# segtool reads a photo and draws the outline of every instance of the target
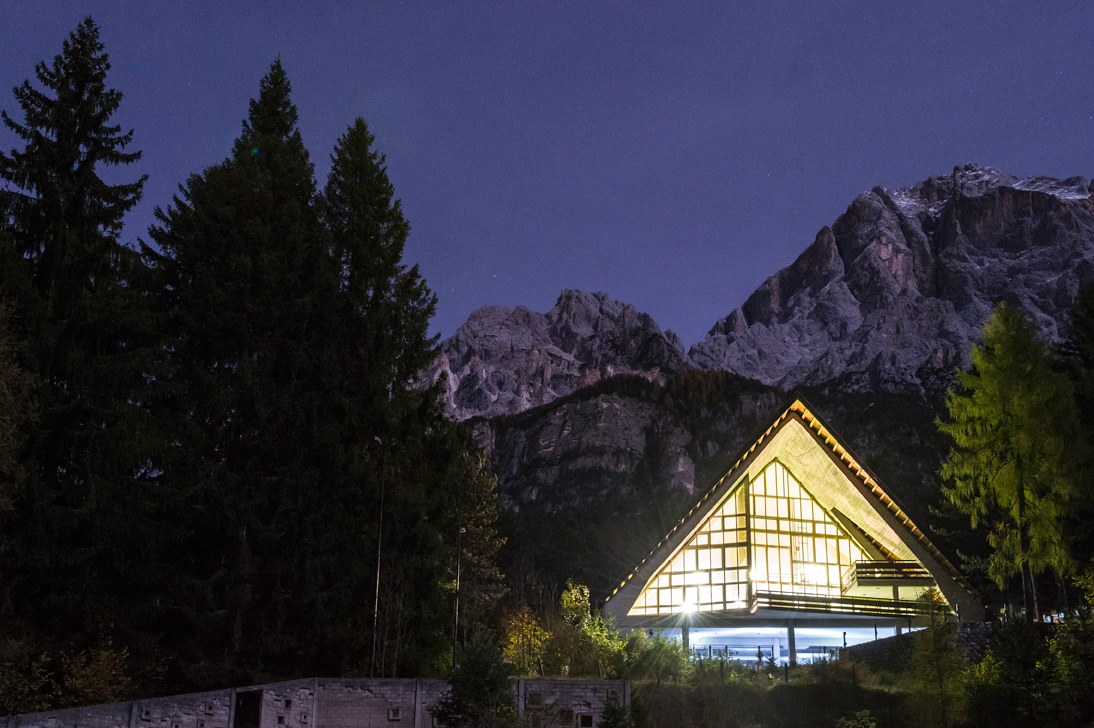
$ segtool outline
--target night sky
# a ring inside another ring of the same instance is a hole
[[[31,75],[34,63],[57,54],[65,36],[88,13],[99,23],[113,67],[109,82],[126,95],[117,120],[134,129],[145,158],[125,175],[150,174],[144,200],[127,221],[126,240],[145,237],[154,206],[166,206],[180,181],[227,155],[260,79],[278,55],[289,72],[304,134],[322,185],[335,140],[357,115],[369,122],[413,229],[406,258],[419,264],[440,301],[434,329],[446,337],[478,306],[493,304],[547,310],[564,287],[603,291],[643,310],[693,344],[769,275],[792,261],[859,193],[875,185],[901,187],[967,162],[980,162],[1017,175],[1094,175],[1094,2],[729,2],[339,2],[65,2],[0,0],[0,108],[17,112],[9,89]],[[15,140],[4,130],[0,146],[9,150]]]

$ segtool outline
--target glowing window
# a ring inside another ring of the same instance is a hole
[[[646,616],[746,609],[754,592],[824,596],[840,596],[843,576],[853,563],[867,558],[859,548],[780,462],[772,461],[749,483],[740,483],[712,513],[696,532],[655,576],[650,579],[629,613],[636,616]]]

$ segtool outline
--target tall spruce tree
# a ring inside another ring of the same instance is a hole
[[[969,517],[972,527],[986,526],[992,551],[988,564],[989,574],[1001,589],[1017,574],[1021,577],[1027,619],[1037,620],[1039,613],[1035,574],[1050,569],[1064,574],[1070,569],[1071,561],[1062,520],[1076,492],[1075,467],[1077,420],[1070,388],[1065,379],[1052,371],[1043,342],[1021,313],[1001,303],[983,328],[980,345],[972,350],[972,371],[958,373],[959,389],[947,393],[948,420],[937,425],[954,440],[941,474],[947,484],[944,495]]]
[[[344,570],[332,593],[339,608],[329,611],[329,653],[342,655],[342,669],[376,675],[423,674],[447,663],[456,617],[455,576],[460,570],[459,636],[487,620],[504,590],[494,559],[501,542],[496,533],[496,484],[464,428],[444,418],[436,391],[416,389],[412,384],[436,354],[436,340],[427,329],[437,301],[416,268],[402,262],[409,228],[387,173],[386,162],[366,124],[358,118],[338,141],[320,205],[331,252],[340,274],[337,311],[343,410],[340,420],[344,462],[335,532],[342,563],[356,563],[356,569]],[[376,558],[365,561],[352,556],[364,552]]]
[[[438,586],[446,581],[455,537],[449,466],[457,456],[446,439],[449,427],[437,407],[435,393],[414,390],[412,381],[437,352],[427,328],[437,302],[416,267],[403,264],[403,253],[410,229],[387,174],[385,157],[373,148],[374,138],[364,121],[357,119],[336,143],[329,177],[320,202],[331,257],[340,273],[336,309],[339,347],[342,458],[338,542],[331,552],[368,553],[374,558],[355,561],[357,568],[344,574],[335,590],[337,609],[331,611],[330,650],[341,656],[343,670],[376,675],[411,674],[437,663],[437,652],[445,646],[449,594]]]
[[[145,176],[121,185],[106,182],[104,171],[136,163],[142,155],[129,149],[134,135],[112,122],[123,95],[106,84],[110,63],[93,20],[87,18],[70,34],[52,63],[35,65],[36,86],[28,80],[13,90],[22,118],[1,112],[3,122],[23,144],[0,157],[0,179],[6,189],[2,224],[7,227],[0,288],[13,307],[12,326],[22,367],[36,383],[32,401],[40,419],[28,431],[11,557],[0,566],[0,578],[15,597],[2,602],[0,621],[33,625],[44,649],[55,649],[68,640],[87,642],[102,639],[104,630],[127,630],[142,611],[143,601],[132,599],[131,586],[151,576],[158,530],[140,517],[150,505],[145,428],[150,425],[137,390],[141,387],[144,323],[131,284],[140,264],[136,254],[119,241],[124,216],[140,198]]]
[[[371,410],[387,410],[436,354],[436,338],[429,335],[428,326],[436,306],[436,298],[423,280],[416,265],[408,268],[403,262],[403,252],[410,230],[387,174],[385,156],[373,149],[374,137],[363,120],[357,119],[337,142],[322,202],[323,218],[330,236],[331,252],[341,271],[341,302],[348,324],[353,350],[347,358],[349,366],[357,368],[349,373],[361,386],[359,405]]]
[[[183,426],[172,450],[162,456],[166,476],[191,487],[189,515],[192,542],[173,587],[177,608],[170,629],[190,650],[184,654],[194,681],[280,676],[310,667],[316,658],[316,617],[308,612],[312,556],[326,525],[318,521],[315,505],[328,501],[337,434],[325,395],[337,378],[328,318],[337,284],[317,218],[313,169],[301,137],[285,71],[277,60],[263,79],[229,159],[190,178],[167,211],[157,210],[158,225],[150,233],[159,250],[147,245],[142,249],[152,271],[150,295],[156,296],[167,334],[159,378],[164,382],[156,409]]]

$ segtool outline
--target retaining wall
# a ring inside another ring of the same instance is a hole
[[[438,725],[429,709],[450,689],[446,681],[422,679],[365,679],[313,678],[214,691],[17,715],[0,719],[0,728],[379,728],[431,728]],[[613,700],[623,705],[630,705],[630,683],[618,680],[564,680],[532,679],[514,681],[513,690],[517,712],[526,715],[533,728],[595,728],[600,725],[606,701]]]

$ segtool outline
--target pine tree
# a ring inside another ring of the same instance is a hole
[[[1068,383],[1052,370],[1043,344],[1032,327],[1020,313],[1000,303],[982,331],[981,344],[972,350],[972,371],[958,373],[959,389],[947,393],[948,421],[937,424],[954,442],[940,474],[948,484],[944,489],[945,496],[968,516],[973,527],[987,526],[992,553],[989,559],[989,574],[1001,589],[1014,575],[1021,575],[1027,619],[1037,620],[1039,609],[1034,576],[1048,568],[1064,574],[1072,565],[1061,521],[1076,491],[1074,446],[1077,420]]]
[[[337,541],[356,556],[356,568],[342,575],[332,595],[337,608],[330,610],[330,652],[342,655],[343,669],[375,675],[416,674],[440,662],[439,653],[450,641],[453,617],[451,593],[438,587],[451,580],[456,548],[456,492],[473,475],[462,458],[469,443],[442,415],[434,392],[417,391],[410,384],[436,353],[436,340],[427,331],[436,300],[415,266],[407,267],[401,259],[410,229],[387,175],[385,157],[373,148],[374,138],[363,121],[357,119],[335,145],[330,175],[320,202],[331,257],[338,269],[337,322],[341,455]],[[361,553],[375,556],[362,561]]]
[[[925,592],[919,600],[926,612],[927,622],[924,629],[916,634],[912,657],[908,670],[912,690],[913,708],[919,715],[920,724],[944,727],[960,723],[959,709],[964,688],[963,677],[966,668],[965,659],[957,640],[956,624],[952,621],[948,607],[940,594],[934,588]]]
[[[502,599],[507,592],[503,577],[497,565],[497,555],[505,540],[497,534],[498,509],[496,476],[488,470],[484,455],[468,440],[454,454],[457,522],[461,532],[458,542],[459,581],[458,586],[458,633],[460,642],[476,629],[490,628]]]
[[[132,583],[149,577],[159,529],[142,517],[150,505],[145,428],[150,425],[139,396],[146,329],[130,283],[139,270],[136,254],[119,242],[124,215],[139,200],[145,179],[114,185],[104,179],[105,170],[137,163],[141,152],[129,150],[134,134],[111,122],[123,95],[106,84],[110,65],[95,24],[86,18],[68,38],[51,64],[36,64],[37,87],[27,80],[13,91],[22,119],[0,111],[3,122],[23,146],[0,155],[0,178],[7,188],[3,208],[5,235],[0,287],[13,306],[12,326],[22,367],[36,382],[32,402],[40,418],[29,428],[12,555],[0,577],[15,595],[6,618],[36,620],[45,646],[55,647],[68,638],[87,641],[112,623],[117,630],[131,624],[142,608],[124,595]]]
[[[34,285],[55,318],[63,318],[89,288],[113,282],[112,268],[120,254],[118,240],[124,215],[139,200],[146,175],[131,183],[110,185],[100,176],[103,167],[130,165],[141,158],[140,151],[127,152],[134,131],[122,132],[119,125],[108,123],[121,104],[122,93],[105,85],[110,65],[94,21],[87,17],[63,44],[63,50],[48,67],[43,61],[37,64],[34,72],[44,91],[26,81],[13,91],[25,117],[22,123],[0,110],[3,123],[26,144],[23,149],[0,155],[0,177],[20,193],[15,202],[13,211],[17,249],[32,266]]]
[[[351,375],[365,386],[361,405],[386,407],[436,355],[436,337],[429,336],[428,325],[436,306],[436,298],[422,279],[416,265],[409,268],[401,261],[410,229],[387,174],[385,156],[373,149],[374,138],[364,121],[358,118],[338,141],[332,159],[332,167],[323,197],[323,216],[331,242],[333,256],[341,270],[341,299],[350,319]]]
[[[150,233],[159,250],[145,244],[142,251],[153,273],[148,286],[167,330],[156,406],[166,419],[182,423],[175,447],[161,456],[166,477],[190,486],[190,537],[195,540],[174,586],[178,617],[171,628],[199,646],[191,659],[199,663],[228,645],[227,657],[201,670],[222,670],[225,678],[288,674],[316,660],[315,619],[307,585],[317,571],[312,559],[326,528],[312,505],[326,502],[337,434],[326,398],[336,371],[329,320],[336,283],[316,214],[313,169],[301,137],[286,72],[277,60],[263,79],[229,159],[190,178],[168,211],[157,210],[158,225]]]
[[[1063,369],[1071,381],[1075,392],[1076,405],[1081,412],[1088,412],[1094,409],[1094,283],[1089,283],[1080,290],[1069,312],[1065,338],[1059,347],[1058,356]],[[1094,453],[1088,445],[1086,450],[1084,468],[1089,472],[1094,469]],[[1088,435],[1094,435],[1086,418],[1082,421]],[[1086,437],[1086,442],[1091,444],[1094,438]],[[1088,493],[1088,497],[1094,496]]]
[[[466,645],[460,651],[457,662],[450,679],[451,692],[442,698],[431,711],[445,726],[475,728],[503,728],[514,725],[515,713],[508,669],[500,649],[494,642],[489,632],[478,630],[471,634]]]
[[[1083,414],[1094,410],[1094,282],[1081,288],[1072,306],[1066,328],[1066,335],[1057,352],[1061,367],[1074,387],[1076,408]],[[1073,445],[1077,450],[1081,473],[1078,479],[1080,486],[1076,504],[1069,514],[1069,529],[1075,536],[1074,554],[1079,561],[1086,561],[1094,557],[1094,533],[1087,525],[1094,508],[1094,427],[1087,416],[1080,419],[1081,436]]]

